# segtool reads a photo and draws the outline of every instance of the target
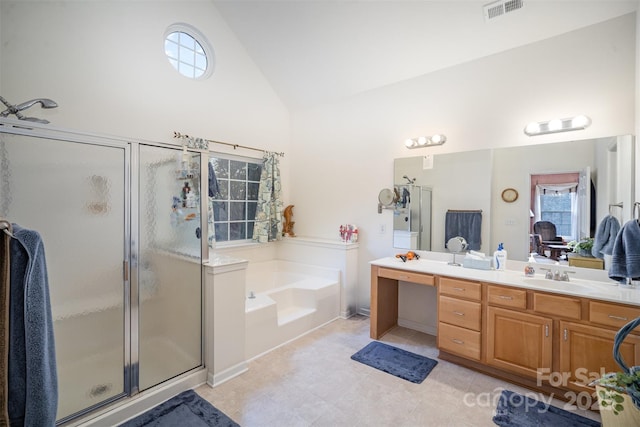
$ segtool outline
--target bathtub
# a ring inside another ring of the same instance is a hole
[[[252,359],[337,318],[339,314],[340,298],[340,270],[314,266],[281,260],[260,262],[249,262],[246,273],[245,289],[246,343],[246,358]]]

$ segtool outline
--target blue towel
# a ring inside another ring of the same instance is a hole
[[[640,225],[637,220],[630,220],[622,227],[615,240],[612,253],[612,260],[608,275],[613,280],[621,281],[627,278],[636,279],[640,279]]]
[[[13,237],[10,246],[11,267],[10,276],[11,290],[9,335],[10,339],[8,379],[8,410],[11,426],[35,426],[50,427],[55,425],[58,397],[57,376],[53,327],[49,296],[48,277],[43,242],[38,232],[21,228],[18,224],[13,224]]]
[[[480,212],[472,211],[470,212],[447,212],[445,219],[445,247],[450,238],[459,236],[465,238],[468,244],[468,249],[473,250],[480,250],[481,246],[481,233],[482,213]]]
[[[615,240],[621,227],[619,221],[613,215],[609,215],[603,219],[599,225],[594,239],[594,243],[592,249],[592,256],[599,258],[604,258],[604,255],[612,255]]]

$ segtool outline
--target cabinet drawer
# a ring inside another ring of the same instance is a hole
[[[439,348],[471,359],[480,360],[480,348],[481,336],[480,332],[474,331],[440,322],[438,329],[438,340]]]
[[[480,283],[444,277],[439,277],[439,291],[441,294],[470,299],[480,301],[481,297],[481,285]]]
[[[434,276],[429,274],[410,272],[402,270],[398,270],[380,267],[378,270],[378,277],[383,277],[403,281],[434,286],[435,286]]]
[[[515,308],[526,309],[526,290],[516,289],[497,286],[488,286],[487,293],[487,300],[490,305],[495,305]]]
[[[589,304],[589,320],[592,322],[598,323],[619,328],[623,326],[640,315],[640,308],[636,308],[609,303],[590,301]]]
[[[445,323],[479,331],[481,327],[481,306],[479,302],[475,302],[463,300],[446,296],[440,296],[439,298],[438,317],[440,321]]]
[[[533,308],[536,312],[549,314],[577,320],[581,319],[581,303],[579,299],[574,298],[535,292],[533,298]]]

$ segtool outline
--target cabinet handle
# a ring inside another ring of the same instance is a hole
[[[617,320],[627,321],[629,319],[626,317],[612,315],[608,315],[609,318]]]
[[[455,311],[453,311],[454,314],[459,316],[463,316],[466,314],[461,312]]]
[[[500,299],[509,300],[513,300],[513,297],[509,296],[501,295],[499,297]]]
[[[455,287],[454,286],[453,290],[460,291],[465,291],[465,288]]]
[[[564,341],[567,341],[568,339],[568,330],[565,328],[563,332],[563,337]]]
[[[549,326],[547,325],[545,325],[545,337],[548,337],[549,335]]]
[[[453,342],[457,344],[463,345],[464,343],[464,341],[457,339],[452,339]]]
[[[404,276],[400,275],[399,278],[401,280],[408,280],[409,278],[409,276]]]

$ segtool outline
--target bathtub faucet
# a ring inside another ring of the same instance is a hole
[[[249,297],[247,298],[251,299],[255,299],[256,297],[254,291],[250,291]]]

